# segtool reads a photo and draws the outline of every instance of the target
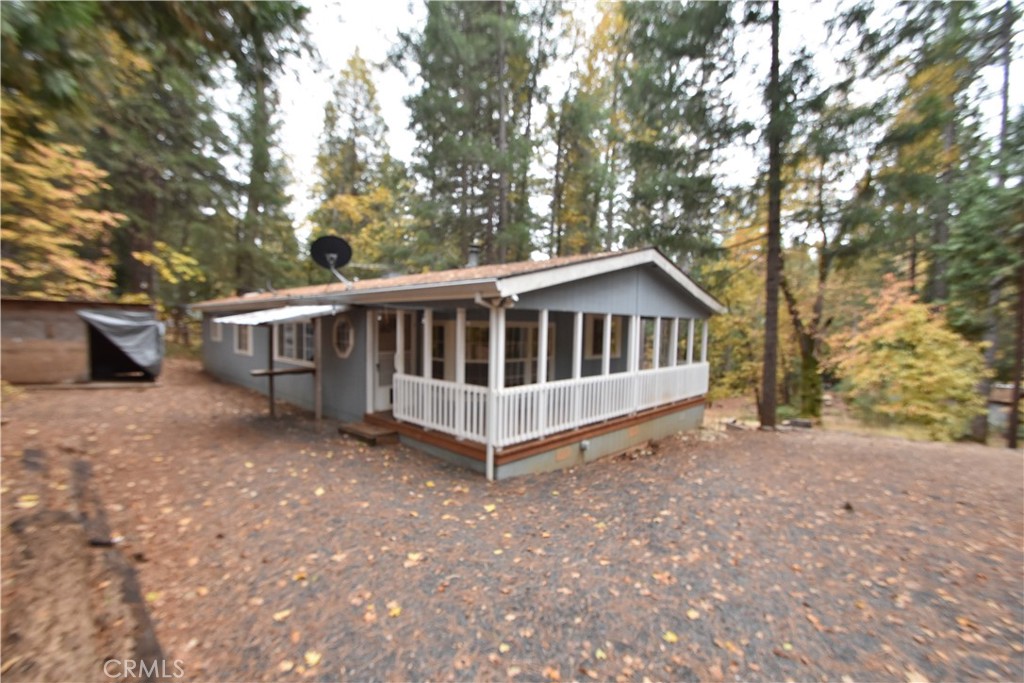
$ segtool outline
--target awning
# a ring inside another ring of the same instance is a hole
[[[279,324],[293,322],[307,322],[313,319],[347,311],[350,307],[346,305],[303,305],[299,306],[286,306],[214,318],[212,322],[248,326],[255,326],[269,324]]]

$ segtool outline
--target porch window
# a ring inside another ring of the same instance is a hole
[[[314,340],[314,324],[306,322],[307,323],[287,323],[275,325],[275,341],[274,356],[276,360],[300,364],[313,364],[315,347]]]
[[[687,358],[688,333],[690,320],[685,318],[679,320],[679,336],[677,348],[677,363],[681,365],[686,363]]]
[[[433,323],[431,334],[431,378],[445,378],[445,345],[446,327],[444,323]]]
[[[537,323],[523,322],[507,322],[505,344],[505,379],[504,386],[509,387],[536,383],[539,340],[539,327]],[[466,359],[465,380],[467,384],[486,386],[488,381],[488,355],[489,329],[485,323],[476,323],[472,322],[467,324],[466,335]],[[548,325],[548,376],[552,377],[554,373],[555,344],[554,339],[555,329],[553,324]]]
[[[249,326],[235,325],[234,346],[235,354],[253,356],[252,339],[252,328]]]
[[[668,367],[671,363],[672,345],[673,341],[672,336],[672,325],[673,319],[664,317],[661,321],[661,336],[659,348],[659,367]]]
[[[641,322],[642,344],[641,343],[642,354],[640,360],[640,369],[649,369],[654,367],[654,343],[655,319],[651,318],[640,318]]]
[[[603,358],[604,324],[605,320],[604,315],[596,314],[584,314],[584,358],[588,360],[599,359]],[[622,358],[622,347],[621,343],[623,316],[612,316],[611,343],[610,358]]]

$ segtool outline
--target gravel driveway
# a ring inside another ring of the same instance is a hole
[[[94,483],[125,554],[133,556],[161,645],[169,659],[181,660],[188,680],[901,680],[1024,680],[1024,464],[1021,454],[975,446],[919,443],[817,431],[782,433],[737,432],[679,435],[647,449],[571,471],[494,483],[403,447],[368,448],[294,412],[270,421],[263,397],[209,380],[192,362],[173,361],[159,387],[145,391],[39,391],[5,402],[3,511],[11,515],[25,448],[74,454],[92,463]],[[8,592],[33,578],[7,572]],[[103,680],[102,673],[82,670],[81,679]]]

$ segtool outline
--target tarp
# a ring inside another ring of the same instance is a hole
[[[129,359],[154,377],[160,374],[164,353],[164,324],[156,320],[153,313],[145,311],[87,310],[78,310],[78,315],[124,353]]]
[[[322,317],[344,312],[350,308],[346,305],[299,305],[273,308],[214,318],[212,322],[248,326],[254,326],[268,324],[279,324],[293,322],[307,322],[315,318]]]

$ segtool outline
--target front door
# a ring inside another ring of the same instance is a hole
[[[374,408],[374,412],[382,412],[392,409],[392,389],[395,366],[395,356],[397,337],[396,313],[392,311],[380,311],[376,317],[376,342]]]

